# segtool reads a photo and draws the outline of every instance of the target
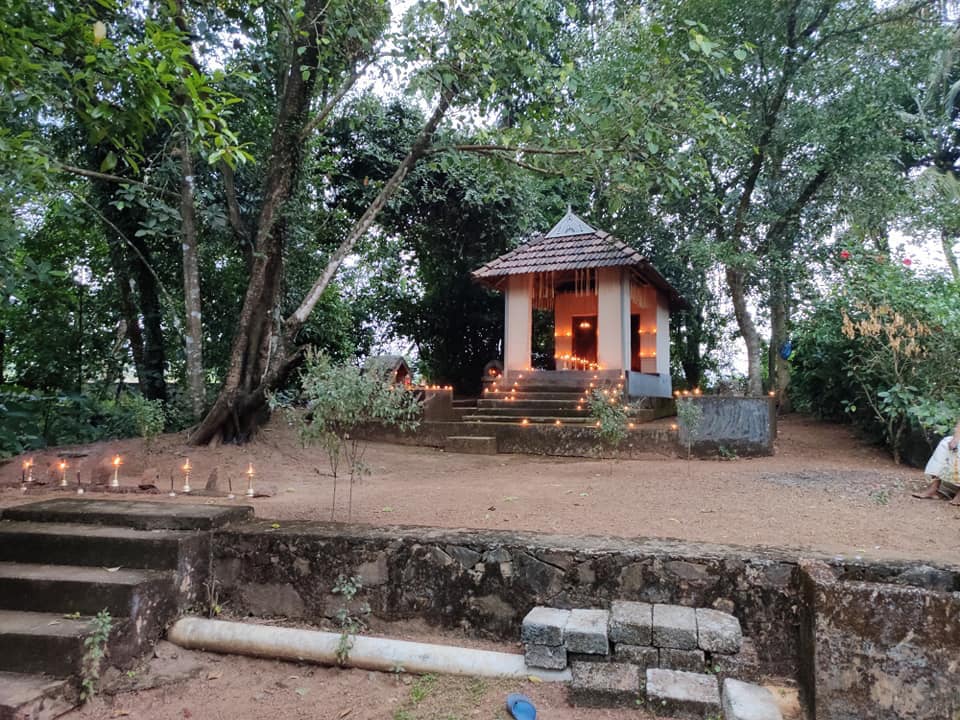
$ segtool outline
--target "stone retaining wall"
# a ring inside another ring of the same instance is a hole
[[[840,573],[820,562],[803,562],[800,575],[806,612],[801,626],[802,678],[808,706],[814,708],[816,720],[899,720],[954,719],[960,717],[960,593],[943,590],[943,573],[933,588],[911,585],[843,580]],[[908,571],[916,577],[937,577],[938,571],[917,574],[915,569]]]
[[[699,456],[717,455],[722,450],[742,456],[753,456],[772,455],[777,432],[776,419],[776,400],[770,397],[693,396],[683,400],[696,403],[702,411],[702,420],[693,438],[692,451]],[[681,429],[679,441],[686,448],[687,434]]]
[[[677,440],[678,432],[667,427],[646,427],[642,425],[630,431],[626,439],[615,449],[601,446],[595,428],[571,425],[559,427],[548,425],[533,425],[529,426],[467,422],[424,421],[413,431],[404,433],[389,428],[369,427],[363,430],[365,437],[374,440],[399,444],[435,447],[445,447],[449,436],[496,436],[498,452],[574,457],[593,457],[631,459],[641,459],[654,454],[673,457],[681,453]]]
[[[214,568],[222,599],[231,611],[262,616],[280,615],[312,621],[335,616],[343,601],[331,592],[340,574],[361,576],[364,587],[354,603],[368,602],[375,616],[388,620],[415,617],[448,627],[460,626],[488,636],[516,642],[522,618],[535,605],[572,608],[605,607],[620,599],[716,608],[733,613],[741,621],[744,636],[754,644],[761,673],[801,678],[808,624],[796,555],[781,551],[682,542],[399,527],[376,528],[320,523],[283,523],[276,529],[269,520],[231,527],[218,532],[213,543]],[[833,561],[838,574],[876,583],[910,575],[911,564]],[[937,571],[939,579],[960,587],[955,569]]]

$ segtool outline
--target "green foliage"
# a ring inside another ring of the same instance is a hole
[[[358,614],[354,614],[351,609],[352,601],[362,588],[362,578],[358,576],[347,576],[340,574],[332,592],[341,595],[344,604],[337,611],[336,616],[341,628],[341,634],[335,654],[339,665],[346,665],[353,646],[354,637],[367,627],[363,618],[371,613],[369,605],[365,603],[360,607]]]
[[[850,260],[842,262],[838,274],[839,288],[818,303],[800,326],[795,347],[793,395],[799,408],[833,420],[848,420],[888,446],[898,460],[908,434],[917,427],[929,435],[945,435],[960,416],[960,382],[955,373],[956,359],[960,354],[960,287],[941,276],[920,276],[896,259],[852,248]]]
[[[591,417],[595,422],[599,438],[602,444],[608,447],[615,448],[625,439],[628,433],[629,421],[629,408],[623,401],[622,390],[611,386],[607,388],[593,388],[588,397],[588,407]]]
[[[91,634],[85,637],[83,642],[84,650],[81,666],[81,699],[85,701],[96,695],[99,690],[100,677],[102,662],[106,655],[106,646],[113,628],[113,620],[108,610],[101,610],[91,621],[92,630]]]
[[[10,389],[0,392],[0,457],[5,457],[36,449],[59,445],[87,443],[108,438],[133,436],[137,433],[133,414],[113,401],[101,401],[88,396],[72,394],[54,395],[40,395]]]
[[[696,440],[703,418],[703,412],[702,408],[697,400],[691,397],[685,398],[678,398],[676,403],[678,423],[681,429],[683,440],[687,448],[689,461],[691,455],[693,442]]]
[[[306,414],[294,414],[303,444],[319,444],[327,454],[333,478],[333,494],[331,506],[331,519],[335,516],[337,484],[341,466],[345,464],[349,482],[348,520],[352,512],[352,494],[355,481],[369,471],[362,461],[367,444],[362,437],[362,429],[372,425],[392,427],[402,431],[415,428],[419,422],[420,406],[415,393],[405,386],[393,384],[384,374],[374,371],[365,372],[355,365],[334,364],[327,355],[310,352],[301,376],[301,399],[306,403]]]
[[[123,397],[119,404],[121,409],[129,414],[139,436],[149,443],[164,430],[165,420],[164,403],[160,401],[151,401],[138,394],[130,394]]]

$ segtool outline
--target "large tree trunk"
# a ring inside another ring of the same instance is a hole
[[[184,139],[181,146],[181,166],[182,170],[181,191],[181,217],[184,291],[186,318],[185,351],[186,359],[187,385],[190,397],[190,405],[194,418],[201,418],[205,404],[205,386],[203,372],[202,349],[201,299],[199,277],[196,221],[194,201],[194,179],[192,158],[188,140]]]
[[[771,332],[768,353],[768,375],[771,389],[777,394],[781,412],[790,412],[788,389],[790,380],[790,371],[788,362],[781,355],[781,348],[788,338],[789,316],[789,287],[786,279],[781,272],[776,272],[771,281],[770,303],[771,317]]]
[[[151,400],[168,398],[165,380],[166,361],[162,325],[162,309],[159,297],[159,286],[150,264],[150,249],[135,234],[143,219],[143,209],[135,205],[127,205],[121,211],[112,202],[116,186],[104,181],[94,181],[95,190],[94,197],[99,211],[107,226],[105,231],[109,240],[108,245],[120,302],[120,311],[125,323],[135,369],[142,394]]]
[[[195,445],[223,439],[247,439],[263,418],[267,394],[285,380],[302,359],[302,350],[295,347],[296,337],[345,258],[369,229],[382,209],[400,187],[405,177],[429,148],[434,134],[455,95],[455,89],[447,88],[442,93],[438,105],[397,169],[327,262],[326,266],[297,309],[281,324],[277,322],[275,301],[267,305],[262,299],[268,297],[275,298],[283,276],[278,244],[261,244],[258,233],[258,253],[237,332],[250,340],[245,344],[235,339],[230,370],[216,402],[188,441]],[[275,237],[282,225],[278,217],[271,225]],[[290,193],[293,177],[284,192]],[[250,305],[251,298],[259,299]]]
[[[193,443],[205,443],[221,436],[225,439],[246,439],[257,424],[249,407],[261,408],[265,395],[255,398],[256,390],[271,373],[284,365],[283,349],[276,342],[278,300],[282,279],[282,257],[285,238],[285,226],[281,219],[283,205],[289,198],[301,171],[303,146],[300,136],[307,120],[307,114],[316,79],[318,31],[325,3],[320,0],[307,0],[299,23],[297,41],[291,51],[274,129],[262,196],[263,200],[254,235],[254,258],[243,305],[236,326],[227,373],[217,400],[189,439]]]
[[[753,396],[759,396],[762,392],[760,338],[754,321],[747,304],[746,292],[743,274],[740,270],[728,266],[725,273],[727,282],[734,308],[735,317],[746,346],[748,363],[747,394]]]

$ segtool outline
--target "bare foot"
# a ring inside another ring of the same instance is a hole
[[[950,502],[950,505],[957,507],[960,507],[960,492],[958,492],[953,498]]]
[[[923,492],[912,493],[912,497],[919,499],[933,499],[938,497],[938,487],[934,485],[927,488]]]

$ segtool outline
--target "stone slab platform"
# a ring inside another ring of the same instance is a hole
[[[6,672],[0,672],[0,720],[52,720],[72,709],[75,705],[76,693],[67,681],[45,678],[41,676]]]
[[[640,697],[641,688],[640,670],[634,665],[611,663],[575,662],[571,664],[572,678],[569,690],[569,697],[572,705],[584,707],[634,707]]]
[[[723,688],[723,708],[725,720],[782,720],[782,715],[773,695],[767,688],[729,678],[724,681]]]
[[[648,707],[656,714],[673,718],[686,718],[699,720],[718,716],[721,708],[721,701],[717,678],[710,675],[682,671],[659,669],[648,669],[646,673],[646,691]]]
[[[210,530],[231,523],[248,520],[253,517],[253,507],[246,505],[202,505],[135,501],[93,500],[70,498],[60,498],[6,508],[0,515],[1,519],[37,522],[76,523],[118,526],[142,530],[170,529],[175,530]]]

